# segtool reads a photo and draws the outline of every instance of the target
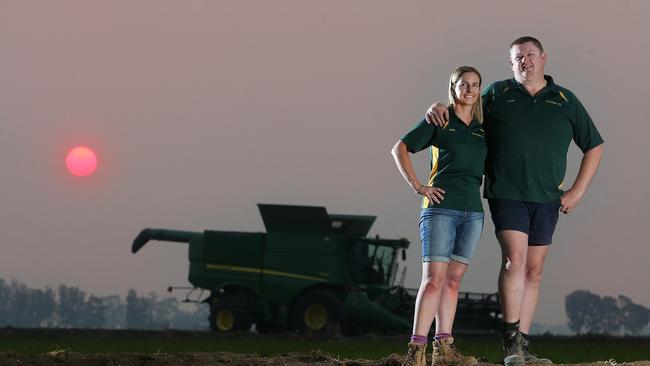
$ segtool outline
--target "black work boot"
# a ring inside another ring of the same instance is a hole
[[[502,337],[503,347],[505,355],[503,360],[504,366],[524,366],[525,360],[523,348],[523,342],[524,338],[518,330],[506,330]]]
[[[523,354],[525,359],[525,363],[529,364],[550,365],[554,363],[550,359],[537,357],[534,353],[530,352],[530,341],[527,335],[522,333],[522,337],[523,343],[522,341]]]

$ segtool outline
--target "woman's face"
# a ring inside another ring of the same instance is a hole
[[[456,102],[461,105],[465,105],[470,106],[474,105],[478,100],[480,93],[480,78],[476,73],[472,72],[464,72],[458,79],[454,85],[454,91]]]

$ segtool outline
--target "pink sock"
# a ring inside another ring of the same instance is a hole
[[[419,345],[422,345],[427,344],[428,340],[429,339],[425,336],[422,336],[413,334],[410,339],[411,343]]]
[[[440,340],[445,339],[451,337],[451,333],[439,333],[435,334],[435,340]]]

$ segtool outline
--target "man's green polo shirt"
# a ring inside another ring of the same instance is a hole
[[[602,144],[603,140],[586,110],[576,96],[568,90],[554,83],[550,76],[545,76],[548,85],[533,97],[514,78],[493,83],[483,92],[484,124],[487,137],[488,154],[486,161],[484,196],[489,199],[507,199],[543,203],[557,203],[562,194],[565,175],[568,149],[572,139],[583,152]]]
[[[409,152],[414,153],[430,147],[430,161],[431,171],[428,185],[441,188],[446,192],[440,204],[430,201],[425,197],[422,203],[422,208],[444,208],[462,211],[472,211],[479,212],[483,211],[480,193],[480,187],[484,170],[484,165],[486,154],[485,133],[478,121],[474,120],[468,125],[461,121],[455,114],[452,108],[449,108],[450,121],[442,128],[428,123],[424,120],[420,122],[409,132],[400,139],[406,144]]]

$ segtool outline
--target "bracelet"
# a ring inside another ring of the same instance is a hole
[[[420,190],[426,185],[422,184],[415,192],[416,194],[420,194]]]

